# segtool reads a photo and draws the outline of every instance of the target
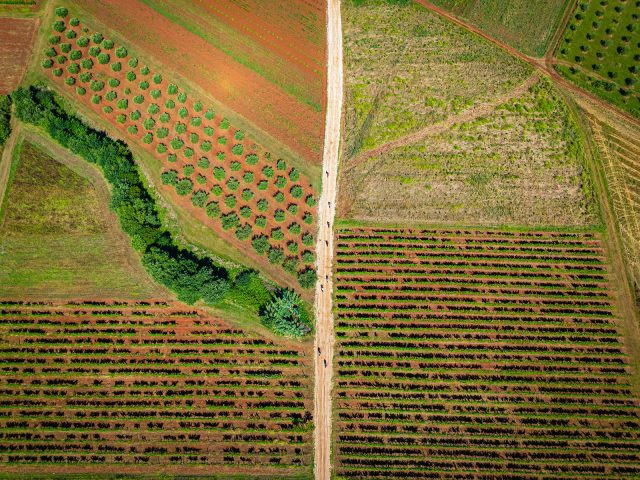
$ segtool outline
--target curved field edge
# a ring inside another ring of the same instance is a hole
[[[310,285],[305,279],[313,274],[308,264],[313,262],[314,197],[308,179],[295,168],[288,169],[285,159],[275,160],[241,130],[230,124],[229,120],[196,99],[192,99],[178,86],[143,64],[124,47],[82,26],[80,19],[70,17],[67,9],[56,9],[57,16],[42,65],[48,72],[53,84],[63,84],[63,90],[75,89],[75,98],[85,101],[96,112],[118,127],[122,135],[156,153],[167,162],[161,177],[164,190],[173,186],[176,192],[173,203],[180,203],[202,222],[210,226],[227,242],[239,249],[251,238],[255,252],[249,250],[260,265],[266,265],[265,252],[273,266],[282,265],[287,274],[297,275],[301,286]],[[266,236],[269,224],[272,228],[270,237]],[[240,200],[238,187],[244,187]],[[290,183],[283,175],[287,170]],[[220,136],[215,144],[216,130]]]
[[[26,125],[20,125],[16,132],[15,147],[12,155],[10,179],[0,214],[0,245],[6,261],[0,262],[0,296],[27,298],[41,297],[58,298],[75,298],[80,296],[107,297],[116,296],[138,298],[172,297],[171,293],[151,280],[140,264],[140,258],[131,247],[130,241],[119,228],[117,218],[108,208],[110,192],[103,178],[96,168],[65,150]],[[78,215],[79,209],[87,211]]]
[[[251,283],[247,285],[248,290],[234,283],[234,273],[205,256],[200,256],[177,246],[160,221],[154,201],[143,183],[137,166],[132,159],[131,154],[124,144],[112,140],[102,132],[91,129],[62,109],[51,92],[33,89],[20,89],[13,94],[16,114],[19,119],[41,126],[57,140],[82,156],[91,163],[96,163],[101,166],[112,189],[110,206],[119,214],[121,228],[131,236],[133,246],[142,254],[142,264],[155,280],[173,290],[181,301],[192,303],[202,299],[206,304],[218,305],[222,309],[229,308],[225,301],[231,300],[231,309],[244,309],[249,317],[256,318],[258,310],[271,296],[263,282]],[[75,135],[68,135],[71,127]]]

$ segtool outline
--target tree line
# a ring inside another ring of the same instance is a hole
[[[89,127],[80,119],[66,110],[60,98],[50,91],[31,86],[27,88],[20,88],[11,95],[17,118],[42,128],[56,141],[87,161],[99,166],[111,187],[110,208],[117,214],[122,229],[130,238],[134,249],[142,254],[142,264],[154,279],[174,292],[179,300],[191,305],[200,300],[211,305],[218,303],[235,287],[242,289],[244,284],[234,285],[227,270],[215,264],[209,258],[199,256],[178,246],[168,231],[163,227],[153,198],[146,189],[140,172],[127,145],[123,142],[111,139],[106,133]],[[286,302],[297,312],[305,310],[300,297],[281,292],[261,296],[270,299],[259,308],[263,312],[272,311],[268,306],[269,301],[281,304],[285,296]],[[301,314],[296,313],[291,319],[299,326]],[[263,316],[263,323],[271,328],[272,322]],[[255,292],[255,281],[250,288]],[[278,328],[281,334],[287,329]],[[298,327],[295,331],[305,330]]]

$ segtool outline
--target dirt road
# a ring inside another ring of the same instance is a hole
[[[512,55],[530,64],[551,78],[556,84],[561,86],[568,90],[578,93],[586,97],[595,104],[640,127],[640,120],[628,113],[623,111],[592,93],[581,88],[571,82],[560,75],[553,67],[554,60],[552,51],[547,53],[544,58],[534,58],[524,54],[511,46],[489,35],[480,29],[445,10],[434,5],[427,0],[414,0],[419,4],[445,18],[482,37],[498,46]]]
[[[331,422],[331,400],[333,348],[334,344],[332,306],[332,276],[333,236],[332,229],[334,218],[340,142],[340,132],[343,94],[342,33],[340,9],[340,0],[328,0],[327,27],[328,59],[327,88],[327,107],[323,161],[323,184],[319,207],[319,227],[317,247],[316,246],[318,280],[315,299],[316,328],[315,347],[315,394],[314,403],[315,437],[315,480],[330,480]]]

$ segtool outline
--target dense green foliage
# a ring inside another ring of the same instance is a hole
[[[41,127],[54,139],[89,162],[99,165],[112,188],[110,208],[117,213],[122,228],[130,237],[134,248],[143,253],[142,263],[153,278],[174,291],[180,300],[190,304],[201,299],[210,304],[216,303],[223,298],[228,288],[228,274],[223,268],[215,266],[209,259],[200,258],[185,250],[178,248],[160,222],[154,201],[145,188],[140,174],[126,145],[110,138],[106,134],[88,127],[78,118],[68,113],[52,92],[32,88],[19,88],[13,95],[17,117],[21,120]]]
[[[268,328],[279,334],[291,337],[301,337],[311,332],[311,325],[308,313],[305,309],[302,301],[300,297],[296,292],[287,289],[278,291],[272,299],[263,309],[261,313],[262,323]]]
[[[555,68],[563,75],[581,87],[589,90],[635,116],[640,118],[640,45],[638,33],[638,23],[640,15],[640,1],[622,0],[600,1],[591,0],[579,2],[567,27],[563,40],[560,44],[556,56],[561,63]]]
[[[0,146],[4,145],[9,136],[11,132],[10,120],[11,118],[11,98],[8,96],[0,95]]]

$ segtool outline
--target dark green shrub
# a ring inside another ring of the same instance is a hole
[[[275,201],[279,203],[280,203],[284,202],[285,198],[285,196],[282,192],[278,191],[274,196]]]
[[[76,42],[76,43],[79,47],[84,48],[88,46],[89,44],[89,39],[85,36],[81,36],[80,38],[79,36]]]
[[[81,66],[85,69],[89,70],[92,69],[94,64],[92,60],[88,58],[81,60]]]
[[[127,57],[128,53],[128,52],[126,48],[122,46],[120,46],[120,47],[116,49],[116,57],[121,58],[121,59]]]
[[[302,254],[302,261],[306,264],[313,264],[315,260],[315,256],[314,255],[311,251],[305,250]]]
[[[282,176],[278,176],[275,181],[275,184],[277,188],[281,189],[285,187],[287,182],[285,178]]]
[[[257,253],[262,255],[268,251],[270,247],[269,239],[264,235],[256,235],[252,240],[252,245],[254,249]]]
[[[278,222],[283,222],[285,219],[285,211],[280,209],[279,209],[275,211],[274,215],[274,219]]]
[[[221,219],[222,228],[225,230],[228,230],[235,227],[239,224],[239,219],[236,213],[232,212],[230,213],[222,216]]]
[[[204,175],[200,174],[197,174],[196,179],[197,183],[202,185],[206,184],[207,180],[207,179]]]
[[[112,71],[116,72],[120,72],[122,68],[122,66],[120,62],[115,62],[111,64],[111,67]]]
[[[300,176],[299,172],[294,167],[289,173],[289,178],[292,182],[296,182],[299,180]]]
[[[293,222],[288,228],[288,230],[292,235],[296,236],[300,234],[301,232],[301,226],[297,223]]]
[[[205,169],[209,168],[210,164],[210,162],[208,158],[203,156],[198,161],[198,163],[197,163],[200,168]]]
[[[248,218],[251,217],[252,212],[250,207],[246,206],[243,206],[240,210],[240,216],[244,218]]]
[[[170,146],[175,150],[179,150],[184,146],[184,142],[179,138],[177,137],[173,139],[172,139],[170,143]]]
[[[285,258],[283,265],[284,270],[291,274],[296,274],[299,262],[297,258],[293,256],[290,256]]]
[[[257,205],[258,211],[262,212],[267,210],[268,208],[268,201],[265,199],[260,199],[257,203]]]
[[[130,68],[136,68],[138,64],[138,59],[134,57],[129,60],[128,64]]]
[[[161,180],[163,184],[167,185],[176,186],[178,182],[178,176],[177,171],[173,170],[168,170],[170,171],[166,171],[161,174]]]
[[[148,108],[147,111],[148,113],[152,115],[156,115],[160,111],[160,107],[156,104],[155,103],[151,103]]]
[[[205,205],[208,197],[208,193],[203,190],[199,190],[193,194],[191,198],[191,201],[192,205],[196,207],[203,208]]]
[[[232,153],[235,155],[242,155],[244,149],[243,145],[239,144],[236,144],[232,149]]]
[[[286,170],[287,166],[286,163],[283,159],[279,159],[277,162],[277,169],[280,170]]]
[[[186,164],[183,169],[183,173],[185,176],[189,176],[193,174],[195,170],[194,166],[190,164]]]
[[[98,62],[103,65],[105,65],[109,63],[110,61],[110,55],[105,53],[102,53],[98,55]]]
[[[243,176],[243,181],[246,183],[253,183],[254,179],[254,174],[251,172],[245,172]]]
[[[154,138],[152,133],[149,132],[145,134],[142,139],[143,143],[147,144],[151,144],[153,142],[153,138]]]
[[[240,130],[236,130],[235,135],[234,133],[234,138],[239,141],[243,140],[244,139],[245,133],[244,132]]]
[[[284,239],[285,236],[284,233],[281,228],[273,228],[271,232],[271,238],[277,241]]]
[[[302,197],[304,192],[303,191],[302,187],[298,185],[295,185],[290,189],[290,193],[292,197],[298,199]]]
[[[173,100],[169,99],[165,102],[165,106],[167,109],[171,109],[175,108],[175,102]]]
[[[110,87],[115,88],[116,88],[120,85],[120,81],[118,79],[112,78],[108,81]]]
[[[308,334],[312,331],[310,316],[304,307],[302,300],[298,294],[291,290],[280,290],[266,306],[260,312],[261,318],[261,322],[268,328],[277,334],[289,337],[300,338]]]
[[[258,216],[255,220],[255,225],[261,228],[265,228],[267,224],[267,220],[266,217],[262,216]]]
[[[169,84],[167,90],[168,94],[173,95],[175,95],[178,91],[178,87],[174,84]]]
[[[214,178],[218,180],[222,180],[225,178],[226,174],[225,169],[222,167],[217,166],[213,168]]]
[[[205,118],[208,120],[212,120],[215,116],[215,112],[213,110],[209,109],[210,110],[207,110],[205,114]]]
[[[157,100],[161,95],[161,91],[158,89],[153,89],[152,91],[151,89],[150,96],[155,100]]]
[[[230,167],[232,171],[240,171],[242,166],[243,165],[239,162],[237,161],[233,161],[230,163]]]
[[[145,129],[150,130],[151,130],[155,127],[156,123],[154,119],[152,118],[147,118],[144,122],[143,124]]]
[[[144,103],[145,99],[145,97],[141,94],[139,94],[135,96],[133,100],[134,102],[135,103],[139,105]]]
[[[80,66],[76,63],[73,63],[67,66],[67,71],[72,74],[78,74],[80,70]]]
[[[91,38],[94,43],[99,45],[103,40],[104,38],[102,34],[100,33],[94,33],[91,37]]]
[[[82,87],[78,86],[77,88],[76,86],[76,93],[79,95],[85,95],[86,91],[86,89]]]
[[[129,71],[128,73],[127,71],[126,77],[128,81],[135,81],[137,77],[137,76],[134,71]]]
[[[301,287],[305,289],[309,289],[314,288],[317,280],[317,276],[315,270],[309,267],[305,268],[305,269],[298,273],[298,281]]]
[[[195,127],[197,127],[201,126],[202,122],[202,121],[201,117],[192,117],[190,120],[190,124]]]
[[[191,143],[194,144],[198,143],[199,139],[198,133],[192,132],[189,137]]]
[[[212,145],[210,141],[203,141],[200,147],[203,152],[207,152],[211,151],[212,147]]]
[[[275,264],[281,264],[284,260],[285,255],[284,252],[281,248],[275,247],[271,247],[268,254],[268,259],[270,263]]]
[[[212,136],[214,133],[214,129],[212,127],[208,126],[204,128],[204,131],[205,135],[210,136]]]
[[[305,200],[306,204],[310,207],[314,207],[316,204],[316,200],[313,195],[308,195]]]
[[[139,88],[143,90],[147,90],[148,89],[150,85],[148,81],[144,80],[139,83]]]
[[[223,190],[221,186],[219,185],[214,185],[211,189],[211,194],[213,194],[215,196],[219,196],[222,194]]]
[[[232,191],[234,191],[238,189],[240,185],[240,183],[235,177],[231,177],[226,183],[227,188]]]
[[[188,111],[185,107],[181,107],[178,112],[180,118],[186,118],[188,115]]]
[[[220,216],[220,208],[218,202],[214,201],[212,201],[207,204],[205,208],[206,215],[211,218],[216,218]]]
[[[236,228],[236,238],[241,241],[243,241],[249,239],[253,233],[251,227],[247,223]]]
[[[247,155],[245,158],[246,163],[249,165],[253,165],[257,164],[258,160],[258,155],[254,153]]]
[[[307,246],[312,246],[314,243],[314,238],[312,234],[308,232],[307,232],[302,235],[302,243]]]
[[[263,175],[267,178],[272,178],[274,174],[275,173],[273,168],[269,166],[265,166],[262,170]]]
[[[230,126],[230,122],[227,118],[223,118],[220,124],[220,128],[224,130],[228,129]]]
[[[193,183],[190,179],[186,178],[182,178],[177,184],[176,189],[177,194],[181,196],[184,196],[192,192],[193,187]]]
[[[232,194],[225,196],[225,203],[228,208],[232,209],[236,206],[237,202],[236,196]]]
[[[180,92],[177,97],[177,100],[181,103],[185,103],[187,99],[187,94],[184,92]]]
[[[254,193],[249,189],[244,189],[242,193],[242,197],[244,201],[249,202],[254,197]]]
[[[52,28],[53,28],[53,30],[60,33],[65,31],[66,29],[66,25],[64,21],[55,21]]]
[[[168,151],[168,147],[163,143],[161,143],[157,145],[156,149],[157,153],[162,154],[166,153]]]
[[[303,217],[303,221],[307,224],[312,224],[313,222],[313,218],[311,214],[307,212],[306,212]]]
[[[148,66],[143,66],[140,71],[142,75],[148,75],[150,72],[150,70]]]
[[[195,153],[193,149],[189,147],[185,148],[183,153],[185,157],[189,159],[193,157],[194,153]]]
[[[57,7],[55,10],[55,15],[59,17],[64,18],[68,15],[68,9],[64,7]]]

